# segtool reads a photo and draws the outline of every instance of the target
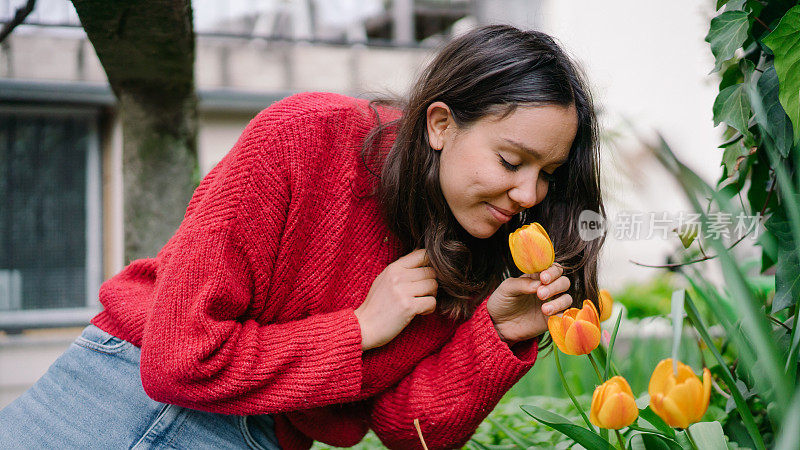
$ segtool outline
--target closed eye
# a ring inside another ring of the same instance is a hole
[[[505,160],[503,157],[498,154],[501,163],[506,169],[510,171],[515,172],[520,168],[521,164],[514,165]]]

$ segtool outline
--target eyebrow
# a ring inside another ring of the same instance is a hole
[[[508,138],[502,139],[507,143],[517,148],[522,150],[531,155],[538,158],[541,158],[541,155],[533,149],[529,147],[522,143],[513,140]],[[565,158],[554,162],[551,164],[556,164],[560,165],[565,163],[568,160]]]

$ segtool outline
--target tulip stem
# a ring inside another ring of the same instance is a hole
[[[692,449],[696,450],[700,450],[699,449],[696,443],[691,434],[690,430],[687,427],[685,430],[685,433],[688,438],[688,439],[692,446]]]
[[[595,360],[592,354],[588,353],[587,355],[597,375],[598,379],[601,384],[604,382],[603,377]]]
[[[614,431],[617,437],[620,447],[621,450],[626,450],[623,439],[619,431],[620,430],[615,429]]]
[[[629,425],[628,428],[631,430],[645,432],[650,433],[657,434],[673,439],[675,438],[672,438],[662,431],[653,428],[649,428],[641,427],[633,425]]]
[[[556,366],[562,382],[562,384],[565,390],[585,422],[587,426],[590,430],[595,431],[591,423],[569,387],[563,372],[558,354],[560,350],[555,349],[553,353],[555,358]]]

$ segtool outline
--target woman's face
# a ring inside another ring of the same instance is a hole
[[[475,238],[488,238],[516,214],[541,202],[547,193],[551,174],[566,161],[578,127],[575,105],[520,106],[511,114],[502,119],[495,115],[482,118],[463,130],[457,127],[447,106],[441,102],[435,102],[427,109],[427,126],[431,148],[441,151],[439,179],[442,191],[452,213],[461,226]]]

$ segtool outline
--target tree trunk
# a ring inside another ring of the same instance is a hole
[[[123,133],[124,232],[126,262],[137,258],[154,256],[172,234],[180,223],[194,187],[193,177],[197,167],[197,100],[194,81],[195,41],[190,0],[73,0],[77,13],[105,71],[112,89],[117,98]]]

